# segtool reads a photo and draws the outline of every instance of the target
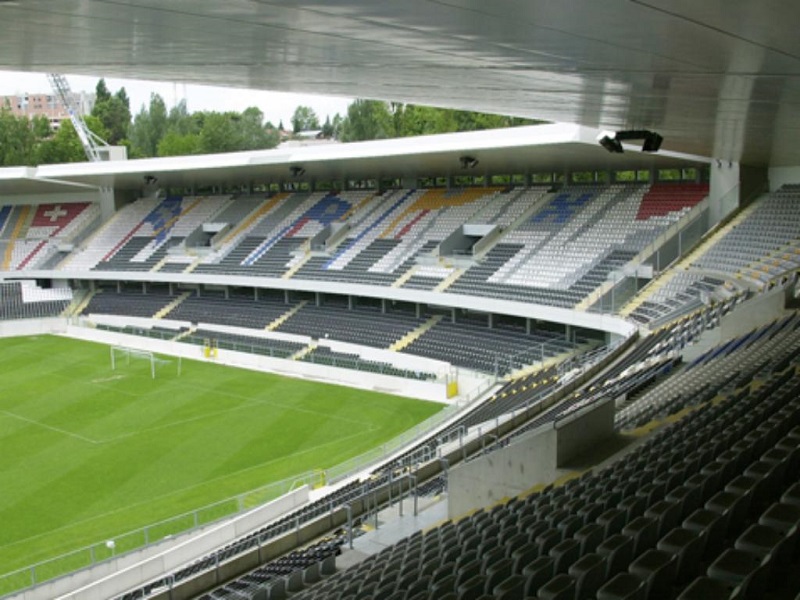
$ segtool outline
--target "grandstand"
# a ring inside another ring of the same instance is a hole
[[[0,333],[4,337],[51,333],[207,362],[290,375],[281,395],[303,380],[333,382],[357,401],[363,389],[438,402],[435,416],[363,455],[298,477],[277,500],[255,491],[238,496],[235,509],[207,520],[174,514],[183,526],[128,548],[102,533],[86,547],[59,540],[68,552],[13,570],[0,568],[0,593],[10,598],[343,599],[427,600],[796,598],[800,590],[800,449],[800,293],[800,193],[795,36],[796,6],[780,1],[766,8],[734,0],[723,9],[686,3],[524,4],[503,1],[470,7],[413,0],[401,10],[366,2],[311,6],[260,5],[257,10],[177,0],[172,7],[68,2],[63,15],[35,1],[0,5],[8,66],[63,65],[66,47],[76,72],[136,75],[356,95],[547,119],[554,124],[448,135],[209,156],[0,169]],[[364,425],[340,420],[338,399],[309,397],[308,421],[282,421],[287,431],[303,430],[323,444],[330,429],[358,438]],[[663,135],[663,151],[623,144],[623,154],[599,146],[601,124],[607,140],[628,129]],[[52,432],[63,428],[69,408],[38,423]],[[299,444],[276,433],[258,451]],[[36,434],[5,436],[4,443],[36,444]],[[233,467],[211,464],[208,486]],[[37,504],[58,496],[49,492],[46,467]],[[225,438],[234,454],[245,439]],[[115,40],[98,57],[97,40]],[[192,424],[192,404],[177,411]],[[162,31],[170,31],[170,52],[164,52]],[[46,39],[28,34],[46,24]],[[168,446],[168,427],[156,439]],[[112,404],[92,409],[101,418]]]

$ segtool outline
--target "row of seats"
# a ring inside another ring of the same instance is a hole
[[[425,533],[419,532],[297,596],[301,600],[328,598],[442,599],[581,598],[617,599],[728,598],[735,588],[742,597],[762,597],[765,581],[784,593],[788,566],[797,558],[800,511],[797,486],[800,468],[800,381],[794,364],[781,373],[773,372],[762,386],[747,384],[716,404],[709,402],[678,423],[667,427],[638,449],[599,473],[590,473],[566,485],[517,499]],[[793,336],[793,332],[783,331],[778,336]]]

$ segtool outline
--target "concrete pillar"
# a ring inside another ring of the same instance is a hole
[[[381,300],[381,313],[384,314],[387,312],[387,307],[386,300],[387,299],[383,298]]]
[[[226,286],[224,292],[224,296],[226,300],[230,299],[230,288]]]
[[[315,292],[315,305],[318,307],[322,305],[322,301],[321,294],[320,292]]]
[[[348,310],[353,310],[353,297],[350,295],[348,295]]]
[[[494,315],[493,313],[489,313],[488,318],[488,327],[489,329],[493,329],[494,327]]]
[[[421,304],[417,303],[415,306],[415,312],[416,318],[421,318],[422,315]]]
[[[147,294],[147,284],[146,282],[142,282],[142,294]]]
[[[526,334],[530,334],[531,332],[531,320],[530,318],[526,318]]]
[[[284,290],[284,300],[285,304],[289,304],[290,303],[289,292],[288,290]]]

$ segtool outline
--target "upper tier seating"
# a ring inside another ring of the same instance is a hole
[[[800,269],[800,191],[796,186],[785,186],[775,192],[766,195],[744,210],[676,268],[664,275],[664,281],[657,283],[630,313],[631,317],[641,323],[665,320],[697,307],[705,301],[723,299],[735,294],[739,285],[763,287],[776,278]]]
[[[59,250],[60,245],[72,244],[82,239],[87,233],[90,227],[96,225],[100,217],[100,209],[97,204],[85,202],[74,203],[6,206],[0,207],[0,270],[27,270],[51,267],[66,255]]]
[[[569,187],[551,194],[546,187],[391,190],[380,193],[356,191],[278,194],[269,198],[194,198],[142,199],[124,208],[97,232],[89,245],[72,255],[64,268],[108,270],[156,270],[205,274],[262,276],[391,286],[511,299],[572,308],[604,283],[611,272],[619,270],[706,194],[706,187],[677,184],[648,187],[643,185],[601,185]],[[495,225],[501,234],[497,244],[475,257],[478,262],[464,272],[439,255],[439,245],[463,225]],[[199,255],[185,246],[187,238],[207,221],[230,226]],[[329,226],[336,236],[331,247],[311,248],[311,239]]]
[[[489,252],[482,263],[468,269],[446,292],[502,298],[515,298],[543,304],[571,307],[577,304],[606,280],[612,271],[620,269],[707,194],[707,188],[700,186],[686,190],[683,185],[675,187],[678,199],[666,205],[660,199],[666,194],[667,186],[659,186],[654,200],[652,190],[644,185],[614,185],[610,186],[579,186],[566,188],[553,196],[528,219],[507,235]]]

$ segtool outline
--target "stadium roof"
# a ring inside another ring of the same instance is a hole
[[[706,164],[708,159],[665,151],[654,154],[643,153],[635,146],[627,146],[625,154],[609,154],[596,142],[597,130],[574,125],[555,124],[502,130],[502,136],[495,130],[347,144],[333,144],[225,154],[148,159],[112,162],[45,165],[38,168],[0,169],[0,194],[15,194],[77,191],[75,187],[108,187],[137,190],[142,189],[144,177],[156,177],[161,187],[181,187],[287,181],[292,181],[291,165],[306,170],[300,181],[358,180],[384,177],[503,174],[613,169],[679,168]],[[460,158],[466,155],[479,160],[474,169],[463,169]]]
[[[699,2],[692,0],[566,0],[558,3],[551,0],[406,0],[399,2],[364,0],[316,0],[276,2],[261,0],[0,0],[0,68],[138,78],[387,99],[508,114],[610,129],[651,128],[664,135],[666,149],[755,164],[800,164],[800,47],[796,33],[800,4],[792,0],[735,0]]]

